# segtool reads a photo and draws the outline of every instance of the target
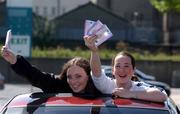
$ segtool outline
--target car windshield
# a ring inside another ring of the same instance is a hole
[[[2,113],[3,114],[168,114],[170,113],[166,110],[151,109],[137,108],[129,108],[125,107],[121,108],[113,107],[103,107],[93,106],[95,107],[89,106],[56,106],[51,106],[41,107],[43,106],[37,107],[31,107],[31,106],[27,108],[23,107],[13,107],[9,108]]]

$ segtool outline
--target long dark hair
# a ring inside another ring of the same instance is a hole
[[[67,83],[67,72],[68,68],[69,68],[74,65],[76,65],[84,69],[86,73],[88,76],[88,81],[84,91],[85,94],[94,94],[94,95],[102,93],[95,87],[95,86],[92,79],[90,75],[91,70],[89,61],[87,59],[80,57],[75,57],[71,59],[66,63],[65,63],[60,74],[60,78],[59,76],[60,79],[66,81]]]

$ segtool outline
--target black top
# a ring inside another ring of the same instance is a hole
[[[11,65],[11,67],[16,73],[25,78],[34,86],[39,88],[42,89],[43,92],[50,93],[73,93],[72,89],[70,88],[66,78],[63,79],[55,78],[55,75],[53,74],[42,72],[38,69],[30,64],[27,60],[25,60],[22,56],[18,55],[17,57],[17,61],[16,63]],[[88,83],[86,88],[85,89],[85,93],[90,94],[95,94],[93,95],[101,94],[96,88],[91,78],[90,79]],[[93,84],[90,84],[91,83]]]

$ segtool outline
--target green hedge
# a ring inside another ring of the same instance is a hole
[[[32,51],[32,57],[42,57],[59,58],[71,58],[77,56],[86,57],[84,58],[89,58],[90,56],[90,51],[88,50],[78,48],[74,49],[70,49],[61,47],[56,47],[58,48],[49,48],[45,49],[33,48]],[[132,51],[128,51],[134,56],[136,60],[146,60],[163,61],[180,61],[180,54],[172,55],[167,54],[162,52],[156,53],[154,53],[154,54],[147,51],[136,51],[138,52]],[[122,50],[102,49],[100,49],[99,51],[102,59],[110,59],[120,51]]]
[[[33,47],[32,50],[32,57],[37,58],[71,58],[77,56],[86,57],[84,58],[89,58],[90,56],[90,51],[87,49],[83,49],[76,47],[78,48],[72,49],[62,47],[52,48],[45,48],[41,49],[37,47]],[[137,60],[145,60],[162,61],[180,61],[180,54],[176,54],[172,55],[161,52],[152,53],[148,51],[144,50],[129,50],[126,48],[123,50],[128,50],[135,58]],[[103,48],[101,49],[99,49],[100,55],[102,59],[110,59],[120,51],[122,50],[113,49],[109,49]],[[1,45],[0,45],[1,48],[3,46]]]

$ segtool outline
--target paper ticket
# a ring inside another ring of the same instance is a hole
[[[113,36],[112,32],[111,32],[107,26],[107,25],[104,24],[99,20],[95,22],[96,21],[86,20],[85,19],[84,32],[84,36],[89,35],[87,36],[92,35],[96,35],[97,37],[96,42],[95,40],[95,45],[98,46]]]
[[[95,43],[97,46],[98,46],[113,36],[112,32],[110,31],[108,27],[104,24],[102,28],[101,26],[101,29],[94,34],[97,35],[97,39]]]
[[[93,25],[87,32],[87,35],[92,35],[96,33],[96,32],[100,30],[100,29],[103,25],[103,23],[102,22],[98,20],[99,21],[94,22],[96,23],[94,24]]]
[[[8,30],[6,36],[5,47],[9,48],[9,44],[12,37],[11,30]]]
[[[89,20],[85,20],[84,31],[84,36],[86,36],[88,31],[96,22],[94,21]]]

